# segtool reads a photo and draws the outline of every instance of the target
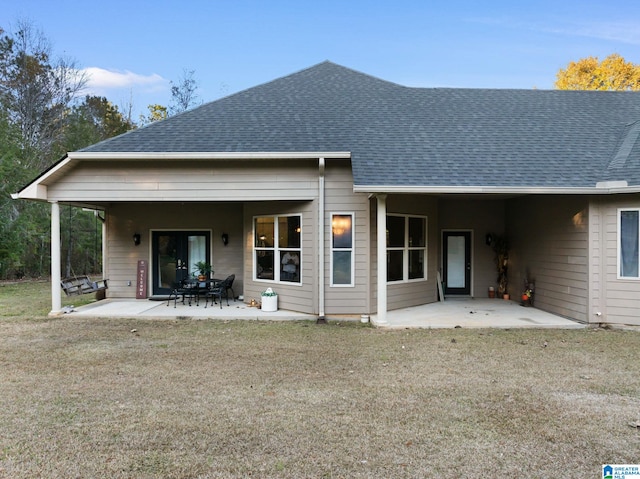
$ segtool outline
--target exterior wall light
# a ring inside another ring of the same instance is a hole
[[[490,247],[493,242],[493,237],[491,233],[488,233],[485,238],[486,245]]]
[[[140,246],[141,239],[141,235],[138,233],[134,233],[133,238],[134,245],[138,246],[139,244]]]

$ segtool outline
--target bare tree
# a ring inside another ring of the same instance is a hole
[[[0,98],[9,115],[10,121],[19,127],[24,148],[35,151],[33,167],[40,169],[48,166],[49,161],[47,157],[55,143],[60,140],[64,127],[64,119],[69,107],[86,85],[87,77],[77,67],[75,61],[65,57],[53,58],[51,44],[44,34],[27,21],[20,20],[13,36],[1,34],[0,43]]]
[[[198,83],[195,78],[195,71],[185,69],[176,85],[172,80],[171,85],[171,100],[169,110],[169,117],[190,109],[202,103],[197,92],[198,88]]]

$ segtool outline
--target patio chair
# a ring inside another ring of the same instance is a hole
[[[176,306],[177,298],[180,294],[182,297],[182,301],[184,304],[184,299],[185,293],[183,285],[183,280],[178,282],[174,282],[172,285],[171,291],[168,298],[167,303],[167,308],[169,305],[171,300],[174,299],[174,309]]]
[[[231,275],[224,280],[214,284],[207,292],[206,296],[205,309],[208,305],[208,300],[211,296],[213,305],[216,301],[216,298],[218,298],[220,302],[220,307],[222,310],[222,298],[225,297],[226,298],[227,306],[229,306],[228,297],[229,299],[228,291],[230,288],[233,293],[231,286],[235,278],[235,275]]]
[[[233,283],[235,279],[235,274],[231,274],[233,275],[228,276],[225,281],[229,281],[226,287],[227,289],[226,294],[227,292],[227,299],[228,297],[228,291],[230,290],[232,294],[231,296],[234,302],[236,300],[235,291],[234,293],[233,287]]]

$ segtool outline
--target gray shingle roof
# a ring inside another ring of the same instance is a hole
[[[505,187],[594,187],[597,182],[626,180],[631,185],[640,185],[640,93],[624,92],[411,88],[378,79],[329,62],[324,63],[207,104],[193,110],[86,148],[86,152],[268,152],[351,151],[355,186],[472,186]]]

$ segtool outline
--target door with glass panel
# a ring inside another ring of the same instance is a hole
[[[470,295],[471,291],[471,232],[443,232],[443,269],[444,295]]]
[[[211,263],[210,244],[210,232],[206,231],[154,231],[152,235],[153,261],[153,271],[152,275],[154,295],[163,295],[170,294],[175,284],[192,276],[196,269],[194,265],[199,261],[205,261]]]

